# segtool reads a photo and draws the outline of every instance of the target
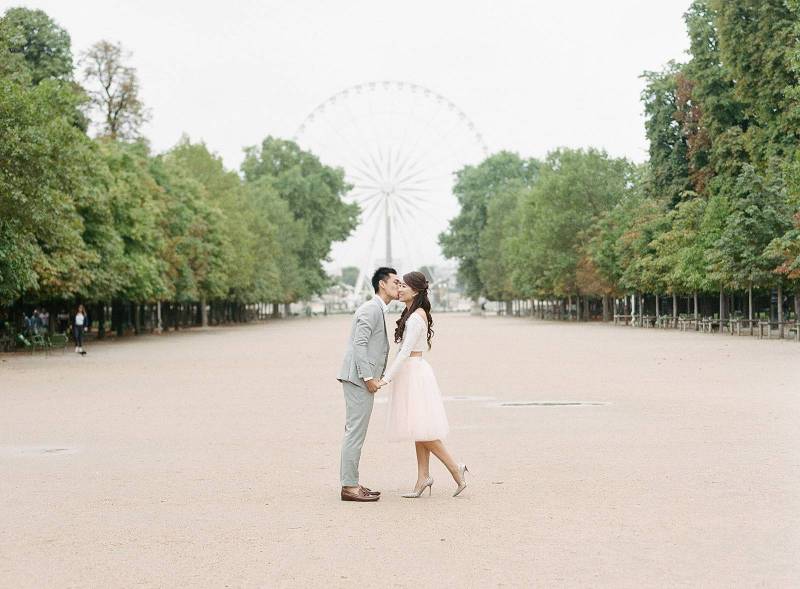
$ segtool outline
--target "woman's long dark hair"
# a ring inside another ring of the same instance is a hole
[[[417,292],[410,306],[405,309],[396,323],[397,327],[395,331],[395,343],[399,343],[402,339],[404,333],[407,319],[420,307],[425,311],[427,318],[427,336],[428,348],[431,349],[431,340],[434,334],[432,327],[433,323],[431,312],[431,305],[428,296],[428,290],[429,284],[424,274],[417,271],[406,273],[403,277],[403,282]]]

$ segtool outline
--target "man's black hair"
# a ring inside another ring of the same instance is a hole
[[[397,272],[394,268],[386,267],[380,267],[374,272],[371,282],[373,287],[376,294],[379,292],[379,282],[388,278],[392,274],[397,274]]]

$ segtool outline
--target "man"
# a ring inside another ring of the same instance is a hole
[[[387,363],[389,345],[384,316],[389,303],[398,297],[399,280],[395,268],[381,267],[376,270],[372,278],[372,285],[376,295],[357,309],[354,316],[346,353],[337,379],[342,383],[346,406],[345,434],[342,446],[340,472],[342,501],[374,502],[380,499],[380,492],[371,490],[359,484],[358,466],[362,449],[373,407],[374,395],[377,391]]]

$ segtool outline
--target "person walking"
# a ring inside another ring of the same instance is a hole
[[[72,321],[72,330],[75,343],[75,352],[85,356],[86,352],[83,348],[83,337],[88,325],[88,316],[83,305],[80,303]]]

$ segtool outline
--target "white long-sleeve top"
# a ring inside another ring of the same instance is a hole
[[[407,319],[403,336],[399,350],[388,370],[384,374],[383,380],[388,383],[392,381],[397,372],[412,352],[423,352],[428,349],[427,342],[427,320],[422,318],[419,314],[415,312]]]

